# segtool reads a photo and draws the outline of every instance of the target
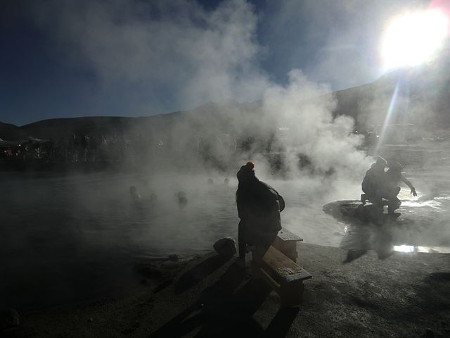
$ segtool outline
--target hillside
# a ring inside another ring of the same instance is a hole
[[[449,109],[450,105],[450,62],[444,58],[431,65],[399,71],[385,75],[372,83],[339,91],[329,94],[335,99],[336,105],[333,112],[334,116],[345,115],[353,117],[355,121],[355,128],[364,133],[383,123],[394,101],[389,123],[411,123],[425,129],[445,128],[450,125]],[[81,135],[124,135],[128,133],[137,134],[166,134],[176,126],[186,130],[191,128],[198,133],[201,127],[203,134],[215,130],[224,133],[244,133],[249,129],[255,129],[256,115],[261,108],[261,103],[240,104],[233,102],[219,104],[208,104],[191,111],[178,112],[146,117],[89,117],[54,119],[39,121],[19,127],[10,124],[0,123],[0,138],[4,140],[18,140],[30,137],[57,140],[74,134]],[[265,127],[259,122],[257,128],[263,129],[275,121],[265,121]]]
[[[27,132],[22,129],[21,128],[11,124],[8,124],[0,122],[0,139],[5,140],[19,140],[27,137]]]

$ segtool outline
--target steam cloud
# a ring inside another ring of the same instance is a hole
[[[69,51],[62,55],[71,63],[82,68],[87,66],[96,74],[99,86],[107,93],[119,85],[128,84],[130,91],[130,109],[134,114],[147,115],[151,113],[167,111],[167,106],[185,109],[209,102],[214,102],[213,108],[229,118],[227,129],[217,125],[214,116],[206,114],[208,106],[188,115],[189,122],[202,127],[194,131],[200,134],[214,133],[218,130],[227,135],[239,130],[241,135],[247,133],[257,139],[267,140],[275,130],[275,141],[283,149],[286,178],[297,180],[298,189],[305,191],[308,195],[329,194],[335,189],[340,191],[336,196],[343,197],[350,189],[357,197],[359,183],[349,188],[345,182],[355,177],[361,177],[370,163],[365,154],[357,149],[362,141],[360,137],[352,134],[355,122],[349,117],[332,117],[337,102],[330,93],[332,89],[329,85],[316,83],[308,77],[325,72],[333,79],[336,69],[341,69],[346,75],[358,73],[354,68],[343,68],[341,60],[338,68],[330,64],[330,54],[321,55],[309,73],[294,67],[286,69],[287,79],[284,84],[276,83],[262,69],[263,58],[271,59],[266,48],[276,39],[298,45],[297,54],[301,53],[302,44],[295,41],[294,36],[280,36],[280,32],[291,32],[283,27],[283,22],[294,23],[294,29],[300,29],[296,20],[306,20],[302,13],[309,12],[316,19],[323,14],[323,26],[317,29],[331,40],[320,41],[330,45],[333,36],[324,28],[334,13],[351,14],[355,12],[355,1],[346,1],[341,8],[332,1],[327,2],[333,12],[326,13],[314,1],[285,1],[273,7],[273,18],[266,18],[268,25],[258,29],[269,30],[266,41],[257,40],[258,16],[254,7],[244,0],[223,1],[214,9],[206,9],[194,1],[79,1],[50,1],[35,9],[41,26],[51,32],[63,51]],[[256,142],[238,158],[234,158],[217,147],[211,149],[216,155],[230,162],[228,176],[233,177],[236,170],[249,159],[257,162],[257,175],[262,179],[272,181],[270,162],[257,149],[260,145]],[[199,160],[185,149],[187,144],[200,144],[199,138],[193,141],[192,130],[184,120],[172,126],[171,142],[178,151],[175,155],[178,159],[177,167]],[[159,183],[169,181],[179,189],[182,180],[173,175],[160,180],[150,178],[153,187],[167,194],[166,200],[170,200],[177,188]],[[339,26],[338,32],[345,32],[336,43],[343,45],[354,38],[347,28]],[[299,156],[307,157],[310,172],[299,167]],[[184,181],[182,189],[195,192],[195,187]],[[308,32],[315,37],[312,24],[315,20],[308,19]],[[325,174],[333,176],[327,182],[325,191],[322,179]],[[287,60],[275,49],[275,55],[280,57],[280,64]],[[255,103],[239,106],[229,101],[245,103]],[[318,180],[310,175],[320,174]],[[220,142],[226,143],[223,133]],[[294,64],[286,62],[287,68]],[[350,83],[361,79],[351,79]],[[288,131],[283,135],[283,127]],[[171,166],[163,169],[170,171]]]
[[[88,67],[96,76],[97,84],[103,92],[113,96],[115,91],[125,89],[122,95],[129,103],[129,115],[147,115],[181,109],[189,109],[208,102],[250,102],[261,100],[259,119],[239,108],[240,118],[234,124],[251,124],[263,134],[267,135],[269,123],[275,122],[278,127],[289,127],[288,153],[292,150],[290,167],[294,167],[298,151],[306,155],[315,167],[324,172],[341,168],[351,168],[361,174],[368,164],[363,155],[355,150],[362,140],[351,135],[355,122],[343,116],[333,120],[332,113],[336,105],[334,98],[326,95],[334,88],[354,85],[374,79],[380,75],[376,73],[377,38],[388,13],[405,6],[406,2],[372,1],[362,8],[356,0],[349,0],[342,2],[288,1],[266,4],[269,16],[261,18],[251,4],[243,0],[222,1],[215,9],[208,9],[194,1],[76,1],[47,1],[34,8],[34,14],[39,25],[53,37],[64,60],[77,67]],[[361,119],[367,118],[366,126],[377,124],[385,117],[373,112],[386,112],[386,96],[383,92],[382,101],[374,94],[363,103]],[[287,81],[274,81],[263,69],[262,65],[277,62],[279,73],[287,74]],[[317,52],[307,56],[305,45],[323,44]],[[304,70],[297,69],[296,58],[307,59]],[[296,41],[298,30],[303,30],[307,40]],[[177,129],[178,139],[185,140],[181,126]],[[314,83],[318,81],[330,83],[333,87]],[[288,44],[295,47],[286,54]],[[258,30],[264,33],[262,39],[257,36]],[[258,20],[264,20],[264,25],[258,26]],[[417,1],[410,5],[420,5],[422,1]],[[192,120],[205,117],[192,116]],[[229,113],[229,106],[223,114]]]
[[[403,6],[407,2],[372,1],[362,8],[357,1],[351,0],[337,3],[333,1],[318,4],[314,1],[284,1],[266,5],[272,16],[263,18],[266,25],[258,27],[258,20],[262,19],[251,4],[243,0],[223,1],[215,9],[208,9],[193,1],[72,1],[49,1],[34,8],[34,13],[40,26],[52,34],[64,61],[78,67],[88,67],[96,74],[97,85],[107,94],[126,86],[130,111],[136,115],[147,115],[157,112],[195,107],[206,102],[226,102],[230,100],[241,102],[260,102],[256,106],[248,109],[224,104],[222,114],[229,114],[231,126],[245,131],[252,130],[267,138],[272,128],[289,128],[288,137],[283,138],[287,171],[291,177],[300,177],[305,172],[298,172],[299,154],[306,156],[318,173],[334,173],[336,178],[361,177],[370,163],[363,153],[357,150],[362,138],[353,135],[354,121],[347,117],[332,117],[337,102],[330,93],[334,87],[348,86],[360,83],[367,74],[376,79],[376,38],[388,13]],[[383,122],[392,94],[381,90],[366,97],[360,104],[363,114],[359,117],[367,127]],[[303,45],[314,43],[313,38],[324,46],[311,59],[302,70],[296,69],[295,58],[305,58]],[[279,70],[287,75],[287,80],[280,84],[263,71],[262,64],[272,62],[279,57]],[[263,164],[266,160],[250,148],[247,153],[233,165],[237,168],[241,162],[251,158],[259,161],[258,171],[263,178],[269,175],[270,167]],[[172,127],[175,143],[181,146],[190,142],[192,130],[181,123]],[[189,118],[203,126],[202,133],[214,124],[213,118],[202,114],[191,114]],[[303,29],[311,40],[297,42],[295,31]],[[297,46],[292,54],[285,53],[287,44]],[[310,78],[328,80],[332,86],[317,83]],[[257,36],[258,28],[265,33],[261,42]],[[418,6],[424,2],[418,1],[410,5]],[[419,117],[423,109],[416,109]]]
[[[360,137],[352,135],[355,121],[347,117],[332,117],[337,102],[329,93],[337,87],[354,85],[378,78],[376,52],[378,35],[389,13],[403,7],[423,5],[423,1],[407,2],[372,1],[362,8],[357,0],[348,0],[343,2],[287,1],[267,4],[266,12],[273,15],[262,18],[249,2],[242,0],[223,1],[214,8],[207,8],[194,1],[72,1],[49,1],[34,8],[34,14],[41,28],[51,33],[64,60],[78,67],[87,67],[96,74],[97,85],[107,94],[125,88],[131,114],[148,115],[178,109],[189,109],[207,102],[260,102],[256,106],[248,109],[224,104],[222,114],[229,114],[231,123],[236,129],[257,131],[262,137],[268,137],[272,128],[289,128],[288,136],[283,139],[288,173],[292,177],[298,177],[299,154],[306,156],[314,170],[321,173],[334,173],[336,177],[361,177],[370,163],[363,153],[357,150],[362,141]],[[374,93],[359,103],[363,113],[360,118],[366,126],[378,124],[384,119],[391,95],[384,92]],[[324,47],[311,54],[303,69],[297,69],[296,58],[306,58],[304,45],[313,44],[315,40]],[[181,145],[190,141],[190,130],[181,123],[173,126],[176,142]],[[279,73],[287,74],[287,80],[274,79],[265,72],[263,65],[277,60]],[[202,132],[208,128],[211,117],[192,113],[189,118],[202,126]],[[251,148],[239,162],[251,158],[261,160]],[[269,175],[270,168],[263,165],[258,167],[262,176]],[[295,41],[299,29],[305,30],[303,41]],[[285,53],[288,44],[296,46],[291,53]],[[264,20],[264,25],[258,26],[259,20]],[[259,37],[258,30],[264,33]]]
[[[252,6],[241,0],[223,2],[216,10],[207,11],[194,1],[153,1],[149,2],[116,0],[112,1],[49,1],[48,6],[39,6],[36,10],[41,25],[50,31],[63,50],[71,52],[65,55],[72,63],[90,67],[98,77],[99,83],[106,91],[121,83],[126,83],[141,94],[130,99],[142,102],[140,106],[132,106],[136,113],[146,115],[150,113],[195,107],[206,102],[218,102],[233,98],[239,100],[254,100],[268,84],[267,79],[255,65],[259,48],[256,42],[255,33],[257,18],[252,10]],[[166,91],[171,91],[170,98],[165,95]]]
[[[243,0],[222,1],[216,9],[206,9],[194,1],[177,0],[173,1],[127,1],[123,0],[105,1],[55,1],[51,0],[34,7],[34,14],[39,24],[51,34],[60,47],[59,52],[73,64],[89,68],[95,72],[99,84],[106,91],[112,91],[119,83],[127,83],[131,89],[140,93],[128,98],[136,113],[145,115],[156,112],[164,112],[194,107],[207,102],[219,102],[229,99],[248,102],[261,97],[267,87],[273,83],[261,66],[264,61],[277,69],[278,76],[284,77],[289,71],[298,67],[298,60],[304,60],[306,77],[333,84],[334,88],[349,87],[374,80],[380,75],[377,71],[377,39],[388,14],[410,2],[370,1],[362,7],[357,0],[316,2],[311,0],[301,1],[287,0],[266,5],[269,16],[260,18],[252,5]],[[309,55],[305,54],[308,49],[314,49],[319,44],[324,47]],[[298,41],[298,31],[308,38],[304,41]],[[256,34],[258,29],[263,33],[259,41]],[[169,105],[169,97],[163,94],[169,89],[171,93]],[[258,28],[258,20],[264,20],[262,25]],[[137,106],[133,100],[141,102],[141,106]]]
[[[168,106],[185,109],[209,102],[223,102],[213,106],[222,115],[229,115],[229,127],[221,132],[231,134],[236,131],[250,134],[261,140],[268,140],[274,131],[287,129],[286,135],[275,133],[275,140],[284,152],[283,159],[286,179],[301,179],[298,190],[305,189],[312,194],[329,194],[336,189],[336,196],[343,197],[350,192],[357,196],[359,182],[353,182],[352,189],[344,182],[361,177],[371,162],[364,153],[357,149],[363,139],[353,134],[354,120],[348,117],[332,117],[337,102],[331,94],[331,86],[312,82],[302,69],[289,69],[286,84],[275,83],[261,68],[262,58],[267,52],[256,36],[259,18],[253,6],[244,0],[223,1],[214,9],[206,9],[194,1],[76,1],[48,1],[34,9],[41,27],[49,31],[60,48],[66,61],[78,67],[89,67],[96,75],[98,85],[107,93],[127,85],[131,112],[137,116],[166,111]],[[272,39],[284,40],[278,33],[290,31],[282,28],[282,22],[294,22],[307,9],[316,20],[323,14],[323,27],[317,28],[331,39],[324,42],[328,45],[344,45],[355,37],[348,27],[339,27],[339,32],[344,32],[338,40],[324,28],[331,18],[331,13],[326,14],[312,1],[285,1],[273,8],[274,18],[267,18],[271,32],[263,43],[270,44]],[[199,159],[185,145],[200,144],[200,138],[193,141],[192,128],[186,127],[186,120],[172,125],[171,136],[158,136],[166,142],[171,142],[178,151],[173,155],[177,160],[176,165],[164,168],[196,166],[191,163]],[[257,162],[257,174],[261,179],[271,181],[271,165],[266,156],[261,155],[257,142],[239,158],[234,158],[220,147],[214,147],[210,150],[227,162],[229,176],[233,177],[236,170],[249,159]],[[321,78],[324,71],[333,79],[357,73],[354,68],[333,67],[330,54],[324,53],[309,73]],[[202,127],[197,132],[203,135],[221,130],[213,117],[198,111],[189,115],[189,121]],[[356,2],[347,0],[342,7],[330,1],[332,11],[346,16],[355,12]],[[328,179],[326,192],[320,188],[324,174],[332,175],[333,179]],[[231,102],[256,102],[254,106],[244,107],[226,103]],[[309,172],[299,166],[300,156],[307,158]],[[169,195],[176,193],[175,188],[165,186],[157,191],[167,190]],[[319,174],[319,181],[315,178],[305,179],[305,175]],[[196,189],[187,185],[181,189],[192,191]],[[287,40],[294,44],[293,36],[287,36]],[[226,138],[221,135],[221,144],[226,143]],[[336,74],[336,68],[347,74]],[[171,182],[184,180],[171,177]],[[349,84],[361,79],[351,79]]]

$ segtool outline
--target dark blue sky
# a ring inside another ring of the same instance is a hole
[[[143,0],[46,0],[40,1],[0,0],[0,121],[20,125],[51,118],[106,115],[129,116],[143,116],[193,108],[209,102],[236,100],[242,102],[260,99],[268,89],[290,86],[289,71],[299,69],[310,82],[325,84],[331,90],[343,89],[372,81],[381,75],[378,54],[379,38],[386,20],[394,13],[421,1],[363,0],[281,0],[277,1]]]

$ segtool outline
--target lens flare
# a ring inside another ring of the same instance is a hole
[[[384,65],[384,71],[407,66],[415,66],[430,60],[433,55],[442,47],[449,30],[449,19],[445,13],[438,9],[430,9],[424,11],[407,13],[396,17],[390,22],[385,31],[382,39],[381,50],[381,55]]]
[[[387,127],[391,121],[394,110],[396,106],[397,99],[400,85],[397,81],[394,92],[392,96],[388,111],[387,112],[381,131],[375,150],[375,154],[378,155],[381,146],[384,141],[385,136]]]

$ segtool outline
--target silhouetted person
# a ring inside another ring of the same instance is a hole
[[[184,208],[187,204],[188,200],[185,192],[183,191],[181,191],[176,194],[177,201],[180,208]]]
[[[256,246],[252,256],[257,259],[261,258],[275,239],[278,232],[281,228],[280,213],[285,207],[284,201],[277,191],[256,177],[254,171],[254,164],[248,161],[247,164],[241,167],[237,174],[237,178],[239,182],[236,194],[237,209],[240,220],[238,230],[239,257],[241,260],[241,264],[245,264],[246,245],[252,245]]]
[[[368,200],[378,207],[382,208],[382,199],[384,183],[386,176],[385,168],[388,163],[382,157],[378,157],[375,163],[372,164],[370,169],[366,173],[362,183],[362,189],[365,194],[361,194],[361,200],[364,205],[367,199]]]
[[[136,186],[132,185],[134,186],[130,186],[129,190],[131,198],[133,202],[139,202],[141,199],[141,197],[137,190]]]
[[[398,185],[403,182],[409,187],[413,196],[417,196],[415,188],[412,184],[402,173],[403,166],[398,162],[394,161],[389,163],[389,169],[385,174],[385,178],[384,185],[382,191],[382,197],[388,200],[388,213],[392,214],[400,207],[401,203],[397,196],[401,189]]]

